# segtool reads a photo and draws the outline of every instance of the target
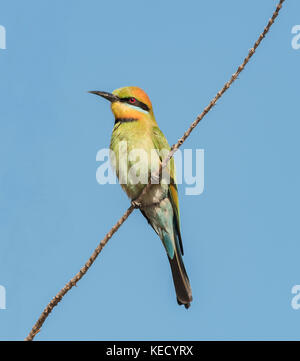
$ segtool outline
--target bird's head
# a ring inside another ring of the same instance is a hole
[[[117,119],[130,119],[154,119],[153,114],[152,105],[150,100],[148,96],[141,88],[137,87],[123,87],[115,90],[111,93],[100,91],[90,91],[90,93],[98,95],[106,99],[111,102],[111,108],[116,120]]]

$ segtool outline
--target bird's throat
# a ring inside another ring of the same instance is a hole
[[[116,118],[115,121],[115,125],[119,123],[123,123],[132,122],[138,121],[138,119],[136,118],[132,118],[132,117],[130,118]]]

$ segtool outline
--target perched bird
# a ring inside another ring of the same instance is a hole
[[[115,118],[115,123],[112,134],[110,148],[116,156],[112,162],[121,186],[131,200],[136,200],[148,181],[150,172],[158,169],[163,157],[160,151],[170,149],[168,142],[158,126],[154,116],[151,102],[147,94],[141,89],[137,87],[124,87],[115,90],[111,93],[99,91],[91,91],[89,92],[100,96],[111,102],[111,109]],[[143,198],[140,207],[142,213],[159,236],[163,243],[170,263],[178,304],[183,305],[188,309],[192,300],[192,293],[189,280],[182,260],[183,250],[180,228],[179,203],[175,175],[174,158],[165,169],[169,176],[170,181],[152,185]],[[147,165],[139,170],[145,175],[146,182],[136,182],[134,177],[129,175],[129,170],[138,160],[123,156],[126,149],[129,155],[132,150],[142,150],[139,161]]]

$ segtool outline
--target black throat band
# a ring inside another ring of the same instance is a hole
[[[139,120],[135,118],[118,118],[116,119],[115,120],[115,125],[119,123],[133,122]]]

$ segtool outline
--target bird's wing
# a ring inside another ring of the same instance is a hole
[[[169,191],[169,195],[175,216],[175,227],[179,242],[181,251],[183,255],[183,246],[180,229],[180,220],[179,203],[177,186],[176,181],[176,173],[174,159],[172,157],[169,163],[170,178]],[[161,131],[158,127],[154,127],[153,130],[152,140],[155,148],[158,152],[161,161],[163,161],[162,156],[159,152],[163,149],[170,150],[170,147],[165,137]]]

